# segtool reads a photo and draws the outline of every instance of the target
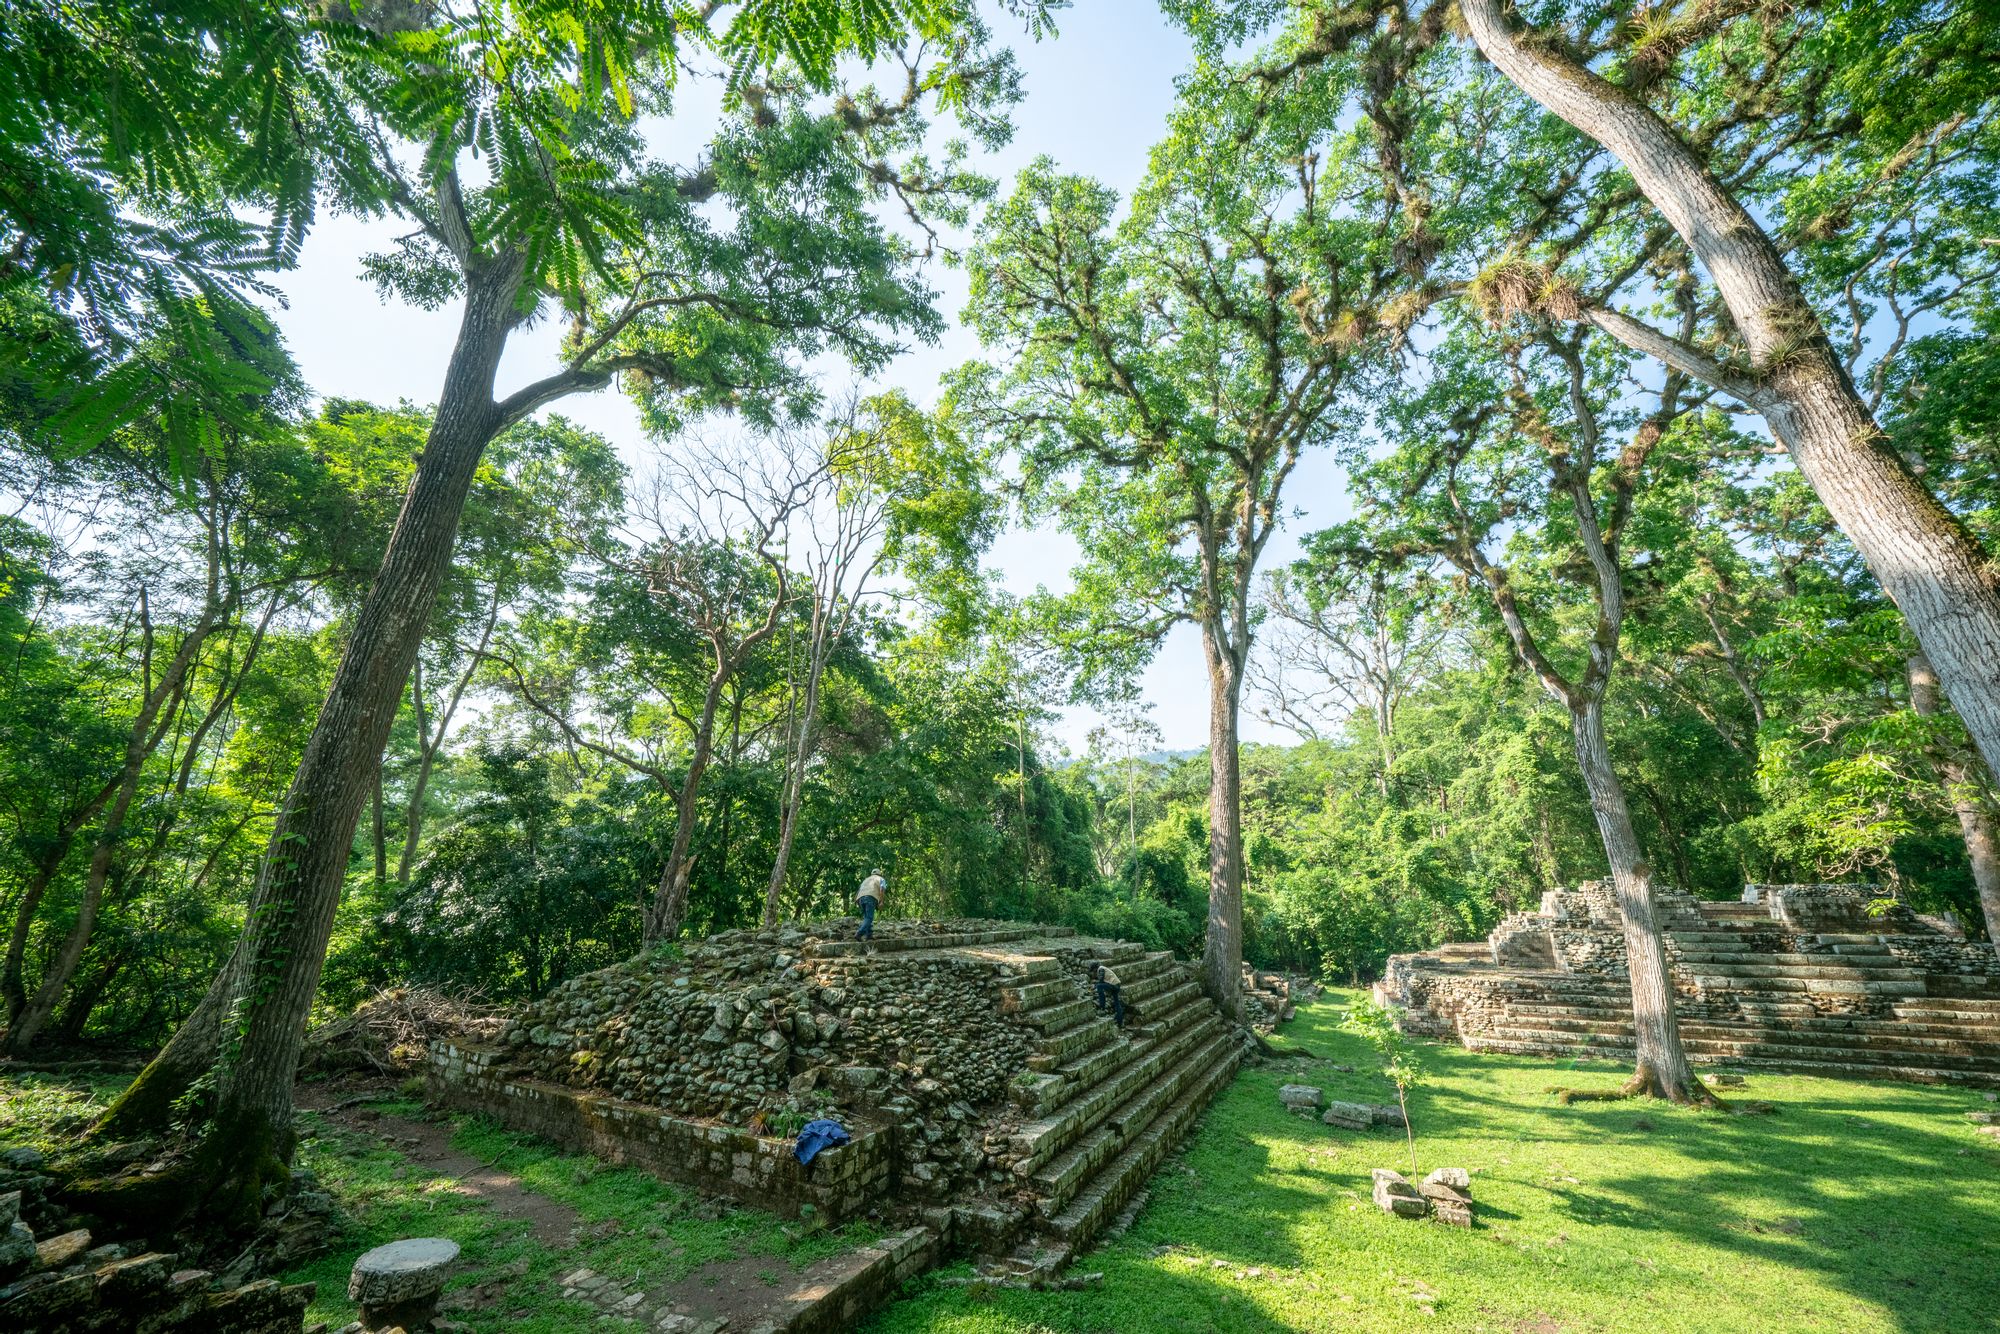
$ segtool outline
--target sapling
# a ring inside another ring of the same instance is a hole
[[[1416,1053],[1398,1025],[1402,1012],[1395,1007],[1383,1005],[1370,998],[1364,998],[1353,1004],[1341,1025],[1344,1030],[1360,1037],[1376,1050],[1384,1062],[1384,1072],[1396,1086],[1410,1156],[1412,1176],[1418,1173],[1413,1131],[1408,1113],[1407,1092],[1422,1079],[1422,1070]]]

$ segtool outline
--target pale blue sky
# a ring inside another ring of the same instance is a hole
[[[1174,96],[1174,80],[1189,62],[1189,45],[1148,0],[1084,0],[1060,16],[1060,37],[1033,44],[1001,17],[995,31],[1013,42],[1024,73],[1025,100],[1017,109],[1014,143],[986,162],[986,170],[1004,180],[1041,153],[1127,193],[1143,172]],[[456,308],[431,313],[396,304],[387,313],[359,267],[362,256],[383,248],[402,228],[392,223],[328,217],[310,235],[299,267],[281,282],[290,304],[278,317],[307,381],[319,394],[382,402],[433,402],[447,362],[457,317]],[[1191,748],[1207,742],[1206,680],[1196,634],[1184,626],[1167,643],[1141,683],[1168,748]],[[961,273],[938,264],[931,272],[952,325],[938,346],[912,348],[878,382],[933,400],[940,371],[979,354],[975,337],[956,322],[965,287]],[[1074,550],[1060,534],[1010,532],[996,547],[992,560],[1008,588],[1025,593],[1041,583],[1061,588]],[[612,392],[566,400],[554,410],[609,437],[635,471],[644,473],[656,446],[644,437],[628,401]],[[1344,510],[1342,483],[1332,461],[1320,457],[1303,464],[1290,485],[1292,501],[1306,516],[1291,525],[1291,537],[1329,522]],[[543,375],[553,365],[559,329],[550,326],[517,335],[501,373],[503,388]],[[1095,719],[1086,711],[1070,711],[1056,729],[1057,737],[1079,752]],[[1246,739],[1283,739],[1245,710]],[[1282,533],[1266,557],[1272,567],[1294,554]],[[687,104],[713,98],[708,89],[687,88]]]

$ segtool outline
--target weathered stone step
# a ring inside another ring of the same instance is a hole
[[[1124,1038],[1108,1017],[1100,1016],[1093,1010],[1091,1019],[1054,1039],[1042,1039],[1028,1059],[1028,1069],[1059,1079],[1074,1079],[1079,1069],[1104,1070],[1125,1058],[1114,1049],[1124,1045]],[[1045,1097],[1040,1105],[1048,1105]]]
[[[1210,1039],[1222,1027],[1220,1017],[1211,1012],[1204,1022],[1145,1046],[1130,1062],[1094,1082],[1064,1085],[1059,1099],[1040,1119],[1017,1128],[1008,1138],[1016,1158],[1013,1170],[1022,1177],[1034,1175],[1094,1129],[1133,1093],[1167,1072],[1192,1046]]]
[[[1218,1028],[1206,1041],[1188,1047],[1168,1069],[1114,1109],[1097,1127],[1031,1177],[1031,1184],[1037,1196],[1035,1208],[1046,1219],[1060,1214],[1103,1166],[1133,1142],[1165,1109],[1198,1084],[1236,1042],[1236,1038]]]
[[[1691,1062],[1700,1065],[1730,1065],[1836,1078],[1889,1079],[1922,1083],[1954,1083],[1977,1087],[2000,1087],[2000,1074],[1940,1068],[1926,1065],[1868,1065],[1842,1061],[1785,1060],[1717,1054],[1692,1048],[1687,1053]],[[1559,1044],[1484,1038],[1466,1038],[1464,1043],[1468,1050],[1545,1058],[1587,1057],[1604,1061],[1632,1058],[1633,1049],[1604,1046],[1585,1050]]]
[[[1838,963],[1778,963],[1758,961],[1719,963],[1696,962],[1687,965],[1687,971],[1739,981],[1747,986],[1768,979],[1836,979],[1889,982],[1923,982],[1926,976],[1923,970],[1897,966],[1861,967]]]
[[[1521,1013],[1543,1013],[1562,1016],[1587,1017],[1601,1014],[1630,1016],[1632,1009],[1629,999],[1609,1000],[1598,1003],[1525,1001],[1515,1002],[1507,1007],[1509,1011]]]
[[[1096,1021],[1107,1037],[1104,1042],[1051,1071],[1053,1081],[1042,1088],[1031,1102],[1022,1103],[1024,1110],[1035,1116],[1045,1116],[1062,1105],[1086,1087],[1103,1079],[1141,1054],[1127,1037],[1119,1033],[1108,1019]]]
[[[1144,952],[1128,960],[1106,961],[1118,972],[1122,986],[1132,986],[1143,980],[1173,968],[1178,963],[1171,951]]]
[[[1025,1013],[1041,1011],[1078,997],[1075,985],[1065,975],[1051,978],[1003,985],[999,988],[1003,1011]]]
[[[1121,983],[1121,995],[1128,1011],[1147,1004],[1162,995],[1186,985],[1189,980],[1189,973],[1185,966],[1177,964],[1144,977],[1137,983]]]
[[[1749,965],[1791,967],[1832,967],[1847,970],[1885,968],[1903,971],[1908,967],[1894,956],[1885,952],[1875,955],[1821,953],[1810,954],[1740,949],[1683,949],[1674,962],[1688,968],[1711,965]]]
[[[1758,1027],[1773,1031],[1794,1032],[1846,1032],[1861,1036],[1899,1037],[1906,1036],[1963,1041],[2000,1047],[2000,1025],[1975,1025],[1921,1022],[1914,1019],[1889,1019],[1860,1016],[1825,1015],[1809,1012],[1802,1015],[1773,1016],[1756,1015],[1749,1024],[1734,1020],[1707,1020],[1699,1018],[1683,1018],[1683,1024],[1713,1023],[1727,1027]]]
[[[1788,1034],[1694,1031],[1695,1026],[1683,1027],[1684,1042],[1691,1050],[1732,1055],[1753,1055],[1779,1059],[1839,1059],[1861,1064],[1935,1065],[1941,1068],[2000,1073],[2000,1052],[1982,1053],[1975,1050],[1954,1050],[1952,1044],[1920,1039],[1889,1040],[1855,1035],[1843,1041],[1829,1034]]]
[[[1571,1016],[1566,1015],[1524,1014],[1516,1011],[1513,1018],[1497,1024],[1483,1025],[1480,1031],[1496,1031],[1501,1028],[1521,1028],[1559,1032],[1590,1033],[1615,1029],[1630,1033],[1632,1016],[1628,1010],[1622,1017],[1613,1015]]]
[[[1098,1234],[1109,1221],[1117,1217],[1167,1154],[1185,1138],[1218,1093],[1234,1075],[1244,1055],[1241,1045],[1232,1034],[1200,1054],[1205,1065],[1195,1084],[1156,1117],[1146,1129],[1103,1168],[1064,1210],[1045,1221],[1046,1230],[1074,1246],[1082,1246]]]
[[[2000,998],[1928,997],[1921,1000],[1906,1001],[1895,1005],[1893,1009],[1899,1015],[1915,1012],[2000,1017]]]
[[[1919,997],[1927,994],[1921,973],[1913,980],[1863,980],[1841,977],[1760,976],[1742,977],[1696,974],[1691,978],[1697,986],[1711,991],[1776,992],[1839,995],[1866,995],[1896,997]]]
[[[1784,1062],[1835,1061],[1858,1065],[1887,1065],[2000,1075],[2000,1052],[1961,1051],[1915,1039],[1905,1042],[1855,1035],[1816,1033],[1790,1034],[1731,1026],[1682,1023],[1683,1046],[1691,1059],[1729,1060],[1755,1058]],[[1512,1024],[1484,1030],[1478,1038],[1575,1051],[1630,1051],[1634,1045],[1630,1026],[1583,1031]]]
[[[866,955],[871,952],[878,954],[931,950],[957,949],[1021,941],[1073,937],[1072,928],[1035,925],[1016,928],[997,928],[965,932],[901,935],[884,934],[869,942],[850,940],[814,940],[805,945],[805,953],[810,957],[828,958]]]
[[[1078,997],[1056,1002],[1038,1009],[1023,1013],[1021,1017],[1025,1023],[1039,1031],[1045,1039],[1068,1031],[1094,1017],[1097,1011],[1090,1000]]]
[[[1179,985],[1151,996],[1138,1005],[1127,1000],[1128,1021],[1142,1031],[1151,1034],[1189,1014],[1191,1007],[1198,1007],[1203,1004],[1203,995],[1197,982],[1185,981]]]

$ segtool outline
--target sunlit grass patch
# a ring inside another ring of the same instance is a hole
[[[1281,1083],[1308,1082],[1343,1100],[1394,1101],[1364,1047],[1336,1026],[1350,992],[1310,1005],[1273,1045],[1313,1052],[1250,1067],[1218,1101],[1186,1149],[1153,1179],[1151,1203],[1129,1232],[1077,1265],[1106,1274],[1101,1287],[1076,1292],[979,1294],[929,1281],[869,1327],[876,1334],[1028,1334],[1032,1331],[1491,1331],[1761,1334],[1765,1331],[1971,1331],[2000,1329],[2000,1153],[1975,1136],[1962,1112],[1992,1105],[1970,1090],[1751,1074],[1742,1095],[1776,1104],[1775,1116],[1733,1117],[1635,1101],[1562,1107],[1545,1090],[1552,1082],[1616,1084],[1620,1068],[1475,1054],[1441,1044],[1421,1049],[1431,1076],[1410,1098],[1420,1166],[1471,1169],[1479,1225],[1470,1231],[1386,1217],[1369,1202],[1370,1167],[1408,1167],[1400,1129],[1350,1133],[1286,1112],[1276,1094]]]

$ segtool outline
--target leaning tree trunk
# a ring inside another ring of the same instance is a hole
[[[1578,65],[1549,44],[1529,41],[1508,26],[1502,0],[1462,0],[1461,9],[1473,39],[1488,59],[1530,97],[1613,153],[1713,278],[1762,380],[1750,399],[1911,627],[1991,771],[2000,770],[2000,581],[1980,544],[1889,447],[1768,235],[1667,123],[1633,95]]]
[[[1593,696],[1570,709],[1574,747],[1610,868],[1623,923],[1631,988],[1636,1053],[1635,1072],[1628,1090],[1683,1103],[1707,1100],[1706,1090],[1694,1079],[1679,1034],[1673,989],[1653,900],[1652,877],[1634,829],[1624,789],[1614,769],[1603,726],[1601,697]]]
[[[1203,629],[1210,676],[1209,890],[1207,924],[1201,967],[1201,988],[1229,1017],[1241,1018],[1243,880],[1242,807],[1238,737],[1241,673],[1227,649],[1211,631]]]
[[[1935,762],[1960,825],[1990,942],[2000,950],[2000,831],[1984,794],[1989,785],[1983,782],[1977,759],[1940,744],[1933,752]],[[1942,702],[1937,674],[1921,650],[1908,656],[1908,680],[1913,711],[1925,718],[1938,716]]]
[[[230,1221],[253,1217],[265,1182],[286,1175],[293,1146],[291,1093],[305,1024],[315,994],[352,845],[402,693],[451,558],[461,515],[481,454],[503,423],[492,393],[498,363],[514,322],[521,269],[517,262],[481,265],[470,276],[461,326],[436,414],[376,579],[369,590],[274,826],[235,954],[200,1008],[110,1113],[99,1129],[157,1117],[206,1069],[217,1068],[214,1108],[192,1171],[211,1213]]]

